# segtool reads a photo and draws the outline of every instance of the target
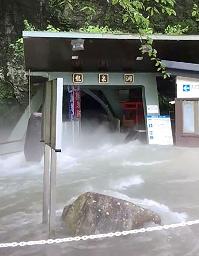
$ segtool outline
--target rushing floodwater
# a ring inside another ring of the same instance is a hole
[[[95,191],[128,200],[160,213],[163,224],[177,223],[185,220],[193,220],[199,218],[199,149],[153,146],[144,145],[134,142],[123,144],[124,135],[115,135],[111,137],[107,134],[100,132],[84,138],[78,147],[68,147],[59,156],[59,164],[57,180],[57,209],[58,220],[56,236],[64,236],[59,220],[63,207],[80,194],[87,191]],[[34,164],[26,163],[22,152],[9,156],[0,157],[0,242],[36,240],[47,238],[45,227],[41,225],[42,193],[42,176],[43,164]],[[181,255],[192,256],[199,255],[198,237],[199,233],[199,225],[187,227],[172,230],[141,234],[120,238],[107,239],[98,241],[91,241],[71,243],[58,245],[0,249],[0,256],[14,256],[37,255],[60,256],[64,255],[77,256],[132,256],[153,255],[166,256]],[[95,146],[96,141],[100,142]]]

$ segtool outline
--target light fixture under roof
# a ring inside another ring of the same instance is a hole
[[[72,41],[71,39],[72,51],[80,51],[84,50],[84,41],[86,40],[82,39],[73,39]]]
[[[139,56],[135,58],[137,59],[135,60],[139,61],[142,61],[143,60],[143,56]]]
[[[72,55],[72,60],[78,60],[79,56],[75,55]]]

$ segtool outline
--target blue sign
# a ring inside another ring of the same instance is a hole
[[[183,87],[183,92],[190,92],[191,86],[186,84],[184,84]]]
[[[74,120],[75,113],[74,112],[74,93],[73,86],[68,86],[67,90],[68,88],[68,114],[69,120]]]

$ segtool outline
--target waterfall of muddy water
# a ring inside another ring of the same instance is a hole
[[[199,172],[198,167],[199,157],[199,149],[142,145],[137,142],[131,142],[124,144],[124,135],[110,134],[103,128],[99,128],[94,131],[83,135],[78,145],[71,147],[67,144],[68,139],[64,138],[66,147],[63,152],[59,154],[59,164],[57,178],[57,226],[56,237],[63,237],[64,234],[60,219],[63,207],[80,194],[87,191],[95,191],[131,201],[158,212],[162,219],[162,224],[169,224],[199,218]],[[46,229],[41,225],[42,209],[42,181],[43,163],[33,164],[25,162],[23,153],[0,157],[0,242],[47,239]],[[169,230],[146,233],[124,237],[92,241],[79,242],[55,245],[0,249],[0,256],[26,256],[33,255],[60,256],[64,255],[77,256],[130,256],[134,255],[147,256],[199,255],[198,237],[199,233],[199,225],[187,227]]]

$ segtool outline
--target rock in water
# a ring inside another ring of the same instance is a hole
[[[81,195],[70,205],[65,207],[62,214],[62,217],[66,226],[67,232],[71,235],[87,235],[120,231],[141,228],[147,223],[153,222],[156,224],[161,224],[160,216],[150,210],[145,209],[130,202],[109,196],[91,192],[88,192]]]

